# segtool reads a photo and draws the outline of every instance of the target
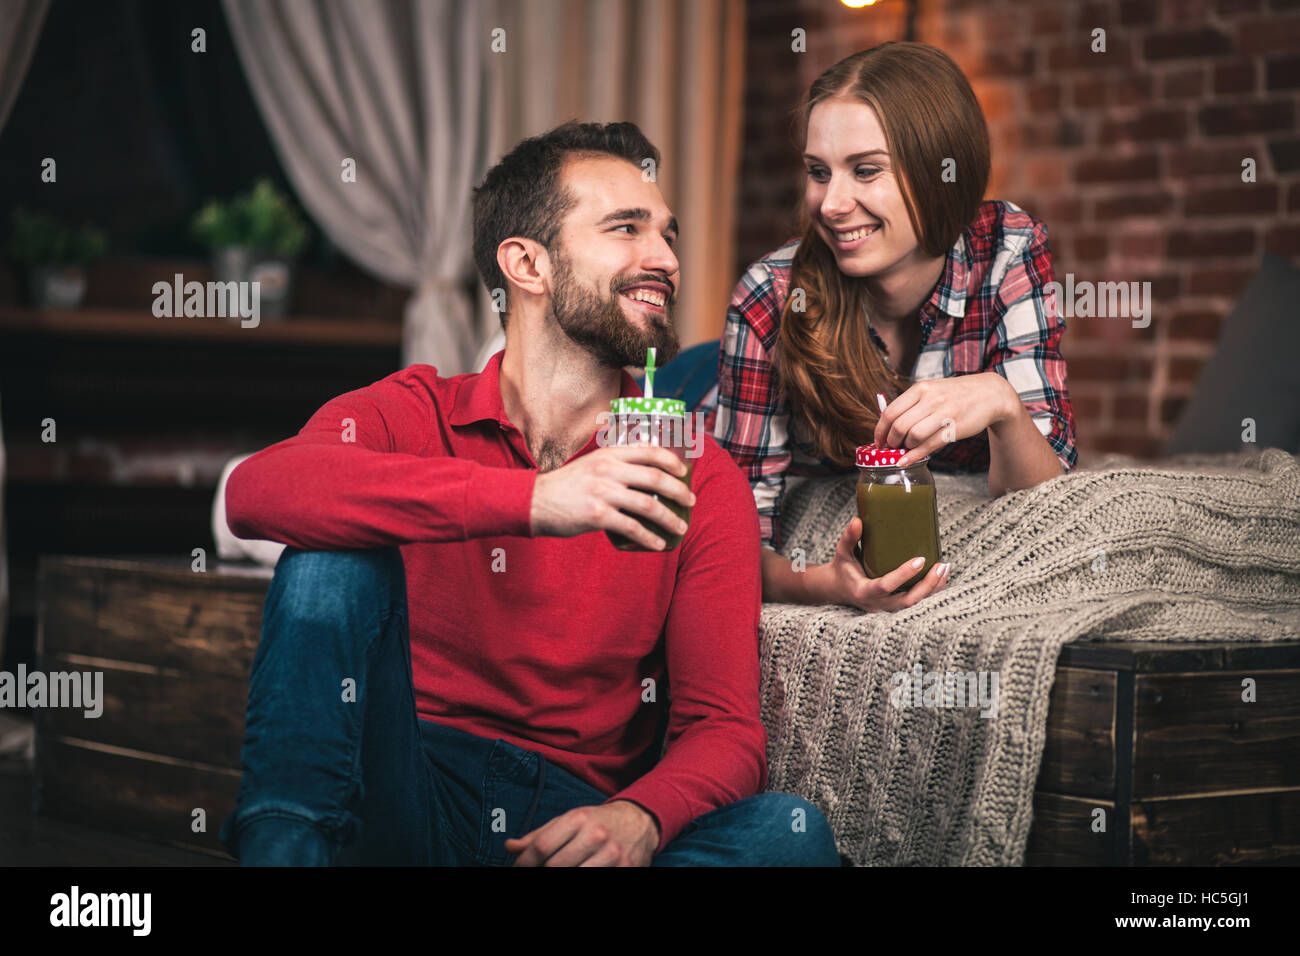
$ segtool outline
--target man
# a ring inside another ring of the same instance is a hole
[[[671,317],[678,283],[677,224],[641,163],[659,154],[633,124],[569,124],[523,142],[488,173],[474,201],[474,258],[489,290],[504,290],[506,344],[481,373],[441,379],[430,365],[416,365],[323,405],[297,436],[263,450],[233,471],[227,486],[227,520],[234,534],[286,542],[265,607],[263,633],[251,676],[240,796],[220,839],[245,864],[365,863],[519,865],[839,864],[831,831],[816,807],[790,794],[766,794],[765,731],[759,719],[757,637],[760,596],[757,516],[745,477],[710,436],[703,436],[690,490],[676,478],[686,468],[665,448],[604,446],[596,427],[615,396],[642,394],[623,367],[643,364],[648,346],[665,362],[679,349]],[[679,532],[679,519],[646,490],[693,507],[688,534],[672,552],[631,513]],[[619,532],[654,550],[644,554],[616,551],[604,531]],[[666,753],[653,746],[666,720]]]

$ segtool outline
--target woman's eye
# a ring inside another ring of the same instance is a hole
[[[813,168],[808,170],[808,175],[816,182],[825,182],[829,178],[826,170],[819,168]]]
[[[880,171],[878,167],[870,166],[857,166],[856,172],[859,176],[868,177],[874,175]]]

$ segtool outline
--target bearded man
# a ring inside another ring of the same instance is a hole
[[[689,488],[683,463],[664,447],[607,445],[597,429],[614,398],[642,394],[625,367],[643,365],[650,346],[664,363],[679,349],[671,317],[679,282],[676,221],[645,166],[660,155],[634,124],[568,124],[522,142],[489,171],[474,197],[474,258],[488,290],[504,297],[505,346],[480,373],[441,378],[431,365],[416,365],[326,403],[297,434],[245,460],[227,481],[227,522],[236,536],[285,542],[265,606],[263,630],[250,681],[239,801],[220,831],[222,842],[244,865],[839,865],[833,835],[819,809],[797,796],[766,792],[766,734],[758,716],[760,560],[757,514],[747,480],[710,435],[703,435]],[[633,515],[685,537],[674,550]],[[603,531],[623,535],[648,550],[617,551]],[[692,509],[689,529],[655,494]]]

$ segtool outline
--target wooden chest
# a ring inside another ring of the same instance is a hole
[[[100,828],[230,858],[216,837],[222,823],[233,809],[238,791],[248,679],[261,630],[261,614],[272,570],[214,563],[201,573],[181,559],[41,557],[38,570],[38,668],[44,671],[103,671],[103,713],[96,719],[75,708],[36,709],[36,812]]]
[[[1171,644],[1109,643],[1066,646],[1057,671],[1026,863],[1078,865],[1300,863],[1300,644]],[[44,671],[103,671],[103,714],[92,720],[76,709],[37,709],[37,812],[155,841],[226,856],[215,836],[237,798],[248,676],[260,634],[262,608],[272,571],[218,563],[199,573],[180,559],[42,557],[39,572],[38,668]],[[1242,702],[1243,680],[1254,680],[1255,702]]]
[[[1060,657],[1049,710],[1047,739],[1034,802],[1034,816],[1026,862],[1031,865],[1153,865],[1300,864],[1300,643],[1137,643],[1068,644]]]

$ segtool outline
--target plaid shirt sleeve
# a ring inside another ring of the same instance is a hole
[[[1064,470],[1069,471],[1077,462],[1074,415],[1068,392],[1066,364],[1059,350],[1064,324],[1054,304],[1045,293],[1045,287],[1054,279],[1046,226],[1035,220],[1031,241],[1023,244],[1019,256],[1012,261],[997,289],[993,310],[994,328],[988,340],[987,369],[1001,375],[1013,386],[1036,426],[1052,446]]]
[[[759,517],[761,545],[773,549],[780,502],[785,483],[785,472],[791,461],[788,436],[789,406],[781,394],[769,355],[774,345],[781,310],[780,291],[771,271],[761,261],[751,266],[737,285],[728,308],[719,359],[719,377],[714,435],[749,480]]]

